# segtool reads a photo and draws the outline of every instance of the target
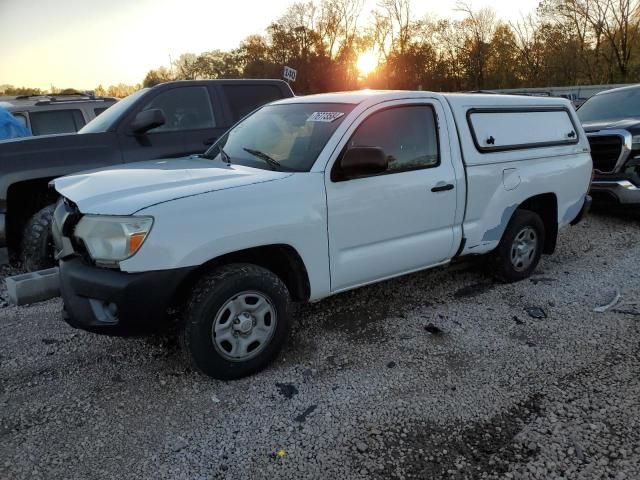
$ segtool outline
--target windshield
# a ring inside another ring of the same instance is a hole
[[[133,103],[149,89],[145,88],[128,96],[114,104],[98,116],[88,123],[81,129],[77,132],[80,134],[89,133],[100,133],[108,131],[110,128]]]
[[[258,110],[235,126],[205,153],[205,157],[258,168],[287,171],[309,171],[328,140],[354,106],[350,104],[318,103],[299,103],[294,104],[268,105]]]
[[[600,94],[592,97],[581,106],[577,112],[579,118],[582,123],[609,120],[619,120],[627,118],[640,117],[640,88],[635,88],[631,89],[626,89],[616,92]]]

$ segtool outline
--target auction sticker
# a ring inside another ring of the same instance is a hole
[[[309,122],[319,122],[330,123],[343,116],[345,114],[342,112],[315,112],[306,120]]]

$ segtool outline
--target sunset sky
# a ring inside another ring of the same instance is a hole
[[[99,84],[106,86],[119,83],[135,84],[141,82],[149,69],[169,64],[169,59],[186,52],[200,53],[207,50],[235,48],[248,34],[264,32],[269,23],[283,14],[291,0],[109,0],[0,0],[0,83],[49,89],[51,85],[61,88],[93,89]],[[539,0],[472,0],[473,9],[491,5],[501,19],[514,20],[536,8]],[[426,1],[414,0],[413,5],[414,16],[421,17],[428,13],[443,18],[454,17],[455,0]],[[367,0],[359,23],[365,24],[376,4],[376,0]]]

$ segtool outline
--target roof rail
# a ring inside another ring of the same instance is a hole
[[[35,104],[36,106],[66,103],[76,103],[92,101],[99,102],[116,102],[117,99],[110,97],[87,97],[85,96],[80,98],[60,99],[53,97],[45,100],[37,101]]]
[[[15,100],[23,100],[31,98],[47,97],[53,100],[59,97],[71,97],[96,98],[106,98],[104,97],[96,96],[95,92],[91,91],[79,92],[80,91],[72,93],[59,93],[51,94],[47,93],[27,95],[20,95],[15,97]]]
[[[16,96],[14,100],[23,100],[36,97],[47,97],[50,95],[46,94],[34,94],[32,95],[22,95]]]

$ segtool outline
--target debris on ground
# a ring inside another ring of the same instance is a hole
[[[426,331],[434,335],[440,335],[445,332],[435,325],[431,323],[429,323],[424,327]]]
[[[276,387],[278,388],[280,394],[284,396],[285,398],[290,399],[295,395],[298,394],[298,390],[293,384],[283,383],[276,383]]]
[[[636,316],[640,316],[640,301],[633,301],[629,302],[623,302],[619,303],[613,311],[617,313]]]
[[[528,307],[524,309],[528,315],[532,318],[537,319],[543,319],[547,318],[547,315],[545,311],[540,307]]]
[[[619,301],[620,301],[622,297],[619,291],[620,290],[616,290],[615,295],[612,301],[605,305],[594,308],[593,311],[597,313],[603,313],[607,311],[609,309],[617,305]]]
[[[311,405],[301,414],[295,417],[294,421],[301,423],[305,422],[307,417],[313,412],[317,409],[317,405]]]

